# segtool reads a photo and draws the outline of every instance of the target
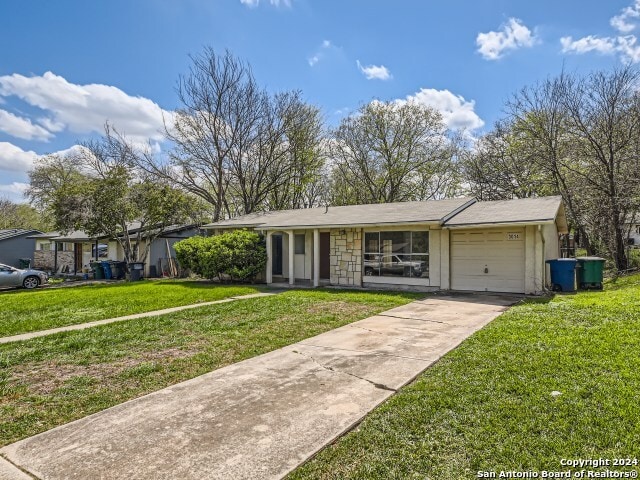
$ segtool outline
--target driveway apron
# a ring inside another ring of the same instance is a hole
[[[434,295],[339,328],[272,352],[237,363],[111,408],[0,449],[0,479],[24,479],[24,472],[38,479],[272,479],[282,477],[362,420],[365,415],[477,330],[481,328],[518,300],[515,295]]]

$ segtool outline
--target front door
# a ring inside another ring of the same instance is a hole
[[[306,249],[305,240],[305,234],[294,234],[294,250],[295,254],[294,261],[294,278],[301,279],[306,278],[305,271],[305,253]]]
[[[80,271],[82,271],[83,266],[82,262],[83,258],[82,244],[78,243],[74,243],[74,273],[76,273]]]
[[[330,232],[320,232],[320,243],[319,247],[320,261],[319,277],[322,279],[330,279]]]
[[[283,272],[283,244],[282,242],[283,238],[281,234],[273,234],[272,237],[272,275],[282,276]]]

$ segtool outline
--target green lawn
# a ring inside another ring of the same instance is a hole
[[[67,332],[17,343],[0,345],[0,445],[4,445],[139,396],[208,372],[217,368],[285,346],[300,340],[411,301],[425,295],[405,293],[375,293],[331,290],[294,290],[271,296],[203,307],[158,317],[146,318],[111,324],[80,331]]]
[[[0,293],[0,337],[93,321],[166,308],[222,299],[237,295],[242,295],[258,292],[258,288],[247,286],[228,286],[212,284],[207,282],[159,280],[116,284],[106,284],[77,287],[43,289],[35,291],[13,291]]]
[[[476,479],[479,471],[532,470],[567,471],[560,463],[561,459],[619,458],[640,457],[640,275],[634,275],[606,285],[606,291],[558,296],[551,301],[533,300],[515,307],[478,332],[366,418],[358,428],[327,448],[291,475],[291,479]]]

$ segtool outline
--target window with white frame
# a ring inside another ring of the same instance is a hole
[[[296,234],[294,237],[294,248],[295,254],[305,254],[305,235],[303,234]]]
[[[365,232],[364,259],[363,269],[365,276],[429,278],[429,231],[381,231],[379,232]]]

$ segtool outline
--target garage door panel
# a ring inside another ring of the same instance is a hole
[[[495,229],[479,231],[459,231],[451,233],[451,288],[457,290],[509,292],[519,293],[524,292],[524,265],[525,261],[524,234],[524,228],[518,229]]]

